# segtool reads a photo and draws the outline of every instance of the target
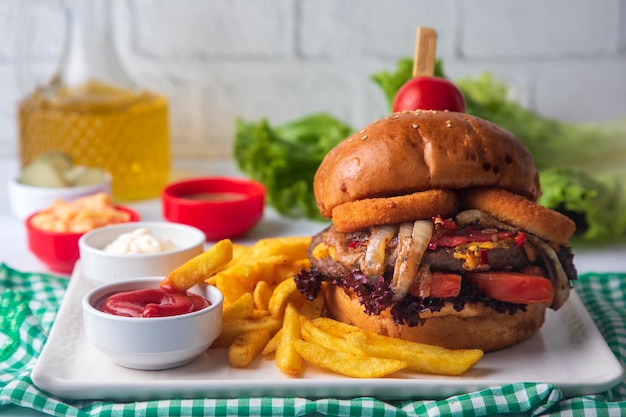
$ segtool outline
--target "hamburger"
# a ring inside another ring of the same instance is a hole
[[[536,333],[544,323],[547,308],[558,310],[568,299],[572,280],[578,278],[569,241],[575,231],[575,223],[565,215],[536,204],[541,192],[539,177],[528,149],[508,131],[492,123],[465,113],[421,110],[400,112],[375,122],[346,138],[325,156],[314,176],[314,194],[320,213],[331,220],[331,224],[312,238],[309,253],[312,267],[295,277],[298,289],[310,299],[325,296],[325,316],[385,335],[454,349],[478,348],[488,352],[514,345]]]

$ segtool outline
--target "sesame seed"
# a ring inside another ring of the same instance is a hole
[[[417,124],[413,123],[412,126],[415,130],[416,129],[419,127]]]
[[[361,137],[361,141],[362,139],[363,141],[367,139],[368,137],[368,135],[365,135]]]
[[[452,126],[452,122],[449,120],[447,121],[446,122],[446,126],[449,128],[453,127]]]
[[[353,142],[354,138],[352,137],[351,136],[348,140],[349,143]]]

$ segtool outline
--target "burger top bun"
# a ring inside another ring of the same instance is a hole
[[[334,207],[345,203],[369,198],[392,197],[436,188],[453,189],[482,186],[501,188],[535,201],[540,197],[539,177],[529,150],[511,133],[492,123],[469,114],[443,111],[418,111],[394,113],[390,116],[372,123],[344,140],[327,154],[317,170],[314,180],[314,193],[319,210],[323,216],[330,218]]]

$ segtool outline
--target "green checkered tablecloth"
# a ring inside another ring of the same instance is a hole
[[[67,279],[41,274],[27,274],[0,264],[0,409],[11,404],[56,416],[114,416],[269,415],[427,416],[479,416],[513,414],[560,416],[626,416],[626,379],[609,391],[600,394],[566,399],[558,387],[541,383],[516,383],[456,396],[441,400],[395,401],[385,402],[372,398],[310,400],[299,398],[176,399],[121,403],[97,401],[68,401],[50,396],[38,389],[32,382],[30,375],[39,354],[44,345],[67,286]],[[626,367],[626,274],[584,274],[575,285],[580,296],[610,347],[622,364]]]

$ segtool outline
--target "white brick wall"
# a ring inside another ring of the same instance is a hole
[[[111,0],[116,2],[116,36],[123,59],[131,74],[145,85],[163,93],[170,101],[173,150],[179,156],[222,156],[230,154],[236,117],[254,120],[267,116],[271,123],[281,123],[315,111],[327,111],[358,128],[388,111],[382,94],[370,78],[372,72],[395,69],[396,59],[413,55],[415,29],[419,25],[434,26],[439,32],[438,53],[452,77],[471,76],[487,70],[510,83],[519,102],[547,116],[574,121],[602,121],[626,116],[626,0],[158,0]],[[15,34],[22,22],[19,5],[25,0],[0,0],[0,154],[15,154],[17,149],[15,107],[22,94],[16,83]],[[53,0],[45,0],[46,5],[38,11],[34,45],[36,72],[42,80],[54,69],[63,36],[60,16]]]

